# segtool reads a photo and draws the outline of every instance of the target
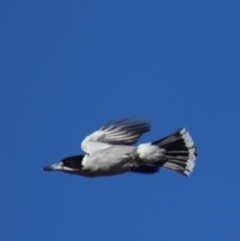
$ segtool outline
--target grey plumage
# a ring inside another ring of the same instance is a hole
[[[149,174],[155,173],[162,167],[178,172],[187,176],[189,176],[193,169],[195,164],[196,155],[196,148],[188,132],[183,128],[166,137],[151,143],[142,144],[138,146],[132,146],[139,139],[141,135],[149,131],[151,127],[150,123],[144,119],[140,119],[134,120],[130,118],[126,118],[118,121],[111,121],[102,126],[101,128],[85,138],[81,144],[81,148],[87,154],[76,156],[72,156],[64,159],[60,162],[43,168],[43,170],[56,170],[88,177],[109,176],[125,173],[130,171],[135,172]]]

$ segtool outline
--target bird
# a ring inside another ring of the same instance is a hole
[[[185,128],[181,128],[168,136],[152,142],[140,144],[137,146],[134,145],[142,135],[151,130],[151,124],[146,118],[136,119],[132,117],[127,117],[116,121],[114,120],[108,122],[84,139],[81,144],[81,149],[86,153],[82,155],[69,156],[57,163],[43,167],[42,170],[47,171],[61,171],[65,173],[78,175],[91,178],[93,177],[110,176],[122,174],[130,172],[145,174],[153,174],[158,172],[163,168],[171,170],[188,177],[194,168],[197,155],[197,149],[189,133]]]

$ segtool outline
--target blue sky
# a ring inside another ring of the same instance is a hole
[[[1,240],[116,240],[202,240],[239,240],[240,207],[239,149],[240,97],[240,54],[239,1],[50,1],[13,1],[1,1],[0,14],[0,59],[1,63],[0,80],[0,122],[1,196],[0,200]],[[165,169],[154,175],[127,174],[113,177],[91,179],[54,172],[42,172],[41,167],[58,161],[65,157],[82,153],[79,147],[81,140],[109,120],[130,116],[149,118],[152,124],[152,131],[143,136],[139,142],[155,141],[183,126],[189,130],[198,148],[199,156],[190,179]]]

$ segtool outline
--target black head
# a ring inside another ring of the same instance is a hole
[[[63,167],[72,168],[70,169],[77,170],[81,170],[82,166],[82,161],[84,156],[83,155],[79,155],[77,156],[72,156],[65,158],[61,161]]]
[[[63,159],[61,162],[47,166],[44,167],[43,170],[48,171],[56,171],[73,172],[77,172],[81,170],[83,166],[82,167],[82,163],[84,155],[80,155],[76,156],[71,156]]]

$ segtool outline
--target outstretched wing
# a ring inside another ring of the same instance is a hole
[[[89,153],[95,152],[95,151],[106,148],[112,145],[132,145],[137,142],[137,141],[141,135],[150,130],[151,126],[149,122],[145,119],[132,119],[129,117],[116,121],[111,121],[102,126],[101,128],[85,138],[81,144],[81,147],[84,152]]]

